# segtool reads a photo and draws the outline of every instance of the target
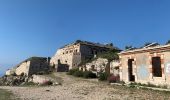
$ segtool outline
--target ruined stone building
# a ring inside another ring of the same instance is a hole
[[[49,66],[50,58],[38,57],[32,57],[30,58],[29,58],[25,60],[13,68],[7,71],[6,74],[7,75],[9,75],[15,73],[17,75],[21,75],[23,73],[28,76],[31,75],[36,74],[40,72],[45,72],[49,70]]]
[[[154,46],[151,45],[143,48],[132,50],[124,51],[120,53],[119,52],[120,60],[120,79],[126,82],[130,82],[145,83],[145,84],[149,83],[157,85],[165,85],[169,84],[170,86],[170,45],[168,45],[160,46],[160,45]]]
[[[105,52],[111,50],[119,50],[119,49],[110,45],[106,45],[102,44],[89,42],[85,41],[77,40],[77,41],[71,44],[65,46],[57,50],[56,54],[52,58],[50,62],[51,66],[55,66],[56,67],[58,71],[65,71],[71,69],[75,67],[79,67],[77,66],[82,62],[93,58],[99,53]]]
[[[110,70],[109,68],[110,72],[109,70],[110,74],[116,75],[115,76],[119,75],[119,60],[114,60],[110,62],[105,58],[99,58],[97,59],[96,59],[91,62],[87,63],[84,65],[79,67],[80,70],[85,71],[91,71],[97,75],[98,75],[102,72],[106,72],[106,67],[108,67],[109,65]]]

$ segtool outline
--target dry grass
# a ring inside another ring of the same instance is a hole
[[[0,89],[0,100],[14,100],[13,95],[12,93],[6,90],[2,89]],[[15,100],[16,100],[16,99],[15,98]]]

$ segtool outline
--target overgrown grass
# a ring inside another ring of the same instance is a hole
[[[2,89],[0,89],[0,100],[15,100],[17,99],[13,98],[13,94],[10,92],[6,90]]]

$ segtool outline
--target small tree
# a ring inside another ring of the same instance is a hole
[[[110,43],[106,44],[106,46],[110,46],[113,47],[113,43]]]
[[[131,44],[130,46],[125,46],[125,50],[127,50],[133,48]]]
[[[169,44],[170,44],[170,40],[168,40],[166,44],[166,45]]]

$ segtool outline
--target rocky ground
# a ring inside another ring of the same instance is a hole
[[[74,78],[76,77],[69,76],[64,73],[56,73],[58,74],[54,74],[58,77],[59,77],[61,83],[62,81],[62,85],[45,87],[0,87],[2,89],[6,89],[12,91],[15,96],[15,99],[19,98],[22,100],[170,100],[170,93],[154,91],[150,90],[146,90],[133,88],[129,88],[122,86],[111,86],[106,83],[98,82],[96,81],[98,80],[89,80],[78,78]]]

